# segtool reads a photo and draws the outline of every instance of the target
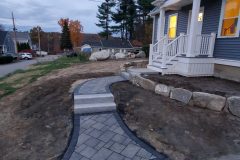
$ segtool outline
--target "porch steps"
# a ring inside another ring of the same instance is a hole
[[[80,95],[75,95],[74,98],[74,110],[75,114],[96,113],[99,112],[113,111],[116,110],[116,105],[114,102],[114,98],[112,94],[110,93],[105,93],[103,94],[98,94]]]

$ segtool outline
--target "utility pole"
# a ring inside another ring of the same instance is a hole
[[[12,15],[13,27],[14,37],[15,49],[16,53],[18,53],[17,42],[16,30],[17,31],[15,24],[15,21],[14,16],[12,11]]]
[[[38,45],[40,57],[42,56],[41,53],[41,46],[40,33],[40,26],[38,26],[38,39],[39,47]]]

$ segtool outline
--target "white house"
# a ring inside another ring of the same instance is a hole
[[[240,0],[155,0],[152,4],[156,7],[150,14],[154,20],[152,42],[150,49],[149,63],[148,68],[162,73],[163,74],[177,74],[190,77],[203,76],[216,76],[240,81],[240,40],[239,36],[240,28]]]

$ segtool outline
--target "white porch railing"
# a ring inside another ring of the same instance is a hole
[[[150,45],[150,55],[149,64],[151,65],[154,60],[156,60],[161,59],[162,67],[160,68],[167,68],[166,65],[178,56],[181,55],[187,55],[189,42],[189,36],[184,34],[185,33],[181,33],[176,39],[172,40],[168,39],[167,35],[161,38],[156,44],[152,45]],[[212,57],[215,43],[216,34],[212,33],[211,35],[196,35],[196,40],[194,48],[194,56],[197,57],[201,56]]]
[[[213,55],[213,51],[215,43],[216,35],[215,33],[210,34],[212,35],[207,35],[205,34],[201,35],[197,35],[196,38],[196,43],[194,51],[194,55],[199,56],[203,56],[212,57]]]

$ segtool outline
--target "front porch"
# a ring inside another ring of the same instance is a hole
[[[214,68],[213,53],[215,44],[216,34],[217,33],[205,34],[202,33],[203,19],[208,15],[204,15],[204,6],[201,6],[201,0],[182,0],[175,3],[171,3],[172,0],[170,0],[163,4],[154,4],[159,6],[159,15],[157,19],[154,15],[153,35],[152,44],[150,44],[149,64],[148,68],[162,73],[163,74],[177,74],[190,77],[195,76],[212,76],[214,72]],[[186,14],[189,10],[188,18],[184,17],[185,21],[188,21],[188,25],[179,26],[178,21],[178,17],[181,21],[183,19],[181,14],[173,13],[167,17],[166,13],[170,10],[176,11],[186,6],[190,9],[187,9]],[[177,35],[179,28],[184,28],[185,33],[181,32]],[[155,1],[155,3],[159,3],[162,1]]]

